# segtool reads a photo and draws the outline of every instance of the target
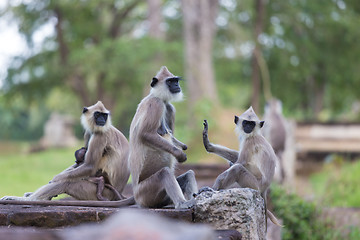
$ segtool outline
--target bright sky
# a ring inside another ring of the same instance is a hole
[[[43,44],[43,40],[48,36],[54,34],[54,21],[50,21],[42,27],[35,32],[32,39],[34,44],[32,52],[28,49],[24,37],[19,34],[16,24],[10,21],[9,17],[5,16],[0,18],[0,89],[6,76],[6,71],[12,57],[20,55],[29,55],[33,54],[37,52],[42,48]],[[0,12],[7,5],[7,1],[0,0]],[[20,3],[25,0],[12,0],[12,4]]]
[[[16,24],[10,22],[8,18],[2,17],[0,20],[0,87],[2,86],[2,82],[6,75],[6,70],[11,58],[12,57],[20,54],[26,52],[26,45],[25,40],[19,35]],[[6,1],[0,1],[0,11],[7,5]]]

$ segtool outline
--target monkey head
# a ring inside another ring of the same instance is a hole
[[[81,118],[81,122],[85,130],[93,133],[98,132],[104,132],[108,130],[111,126],[111,122],[110,113],[105,107],[101,101],[98,101],[97,103],[89,107],[84,107]]]
[[[264,121],[260,121],[256,114],[255,113],[252,107],[251,107],[241,115],[239,116],[235,116],[235,117],[234,121],[236,125],[236,129],[239,135],[243,135],[244,132],[245,134],[246,135],[259,134],[260,132],[260,128],[262,128],[264,124]]]
[[[273,98],[266,102],[266,104],[264,110],[265,110],[265,114],[267,114],[271,112],[276,112],[274,113],[282,114],[282,102],[279,100],[275,98]]]
[[[76,164],[78,164],[79,165],[83,163],[85,159],[85,155],[87,150],[85,147],[83,147],[79,149],[75,152],[74,156],[75,154]]]
[[[180,77],[174,75],[170,72],[169,71],[166,66],[163,66],[157,74],[152,80],[151,85],[151,89],[150,93],[154,96],[159,98],[166,102],[175,101],[181,101],[183,96],[181,88],[179,84]]]

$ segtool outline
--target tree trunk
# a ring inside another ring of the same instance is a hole
[[[148,8],[148,14],[147,21],[148,19],[149,28],[148,33],[151,38],[159,39],[163,39],[164,35],[164,34],[160,27],[163,20],[162,9],[162,0],[147,0]]]
[[[185,53],[185,73],[187,85],[189,92],[189,101],[192,106],[197,101],[203,98],[209,99],[215,102],[218,100],[212,61],[212,52],[213,40],[216,29],[215,20],[218,8],[218,0],[182,0],[183,21],[184,27]]]
[[[260,92],[261,88],[260,77],[260,69],[256,56],[260,56],[261,50],[261,48],[258,42],[258,38],[259,36],[263,31],[263,27],[265,11],[264,10],[265,5],[264,0],[256,0],[255,5],[255,11],[256,9],[255,15],[256,19],[255,20],[255,30],[254,34],[255,42],[255,47],[253,53],[251,65],[252,65],[252,95],[251,104],[255,112],[259,112],[260,108]]]
[[[163,22],[162,7],[162,0],[147,0],[148,12],[147,21],[148,19],[148,29],[149,27],[148,33],[149,37],[155,39],[160,40],[164,39],[164,33],[161,29],[161,23]],[[163,65],[163,57],[161,53],[156,53],[153,57],[153,61],[152,61],[156,67],[149,72],[149,79],[151,79],[150,76],[154,76],[156,72]],[[143,89],[143,96],[145,96],[149,93],[150,89],[150,84],[146,84]]]

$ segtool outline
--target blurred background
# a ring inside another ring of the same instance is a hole
[[[182,0],[102,0],[3,0],[0,4],[0,195],[22,195],[26,192],[35,190],[74,162],[73,152],[82,145],[83,132],[80,122],[82,108],[101,100],[111,112],[113,124],[128,137],[130,123],[140,101],[148,93],[150,82],[161,66],[166,65],[173,74],[183,77],[182,87],[186,97],[183,102],[174,104],[177,110],[175,136],[189,146],[187,153],[189,163],[210,164],[226,164],[223,159],[206,153],[202,143],[202,121],[208,119],[210,141],[235,149],[239,147],[234,130],[233,118],[252,105],[259,117],[263,119],[265,103],[275,97],[282,102],[282,111],[286,124],[286,146],[282,163],[287,174],[272,189],[276,213],[282,217],[289,230],[292,220],[294,224],[293,232],[283,234],[284,239],[336,239],[339,235],[343,238],[358,239],[360,222],[360,164],[358,160],[360,151],[360,43],[360,3],[356,0],[291,0],[287,1],[273,0],[212,0],[204,1]],[[341,227],[341,232],[328,230],[335,227],[317,210],[321,208]],[[312,214],[323,217],[314,225]]]

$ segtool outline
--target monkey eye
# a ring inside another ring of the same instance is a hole
[[[242,123],[243,127],[247,126],[251,126],[254,127],[255,126],[255,122],[253,121],[242,120],[244,121]]]
[[[170,78],[165,81],[168,83],[175,83],[179,81],[179,78],[177,77],[173,77],[175,78]]]

